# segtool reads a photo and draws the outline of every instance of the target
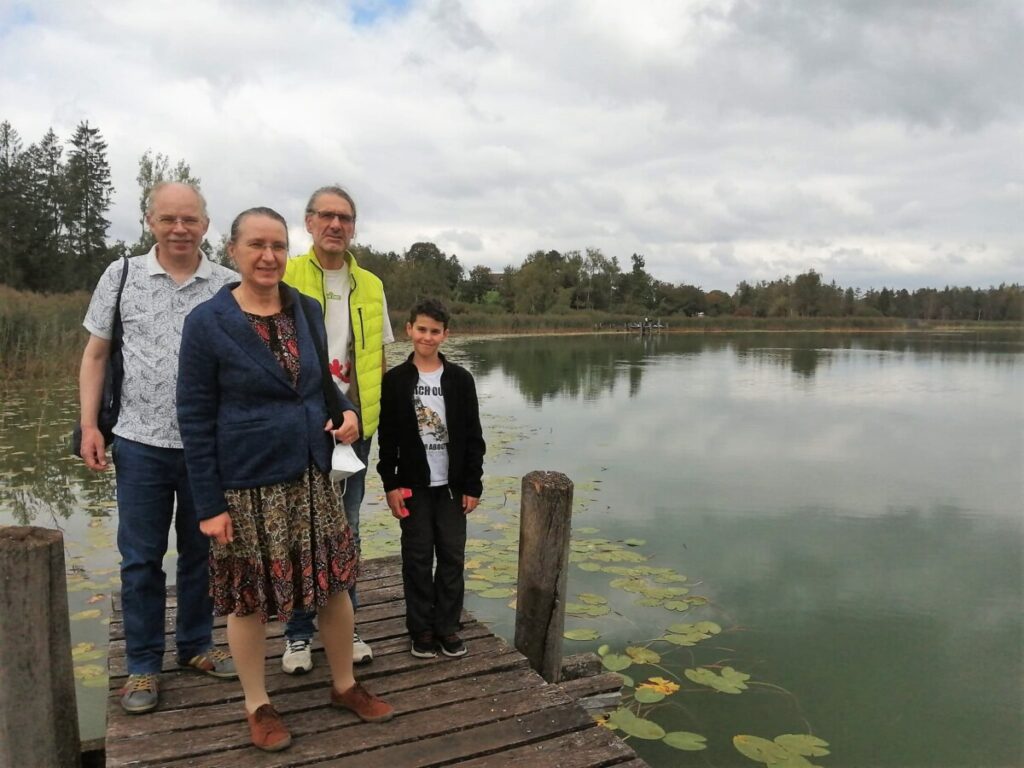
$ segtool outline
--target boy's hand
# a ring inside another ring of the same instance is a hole
[[[400,520],[408,516],[409,512],[405,506],[402,490],[401,488],[386,492],[386,500],[392,514],[395,518]]]
[[[479,498],[466,495],[462,495],[462,507],[464,514],[469,514],[479,505]]]

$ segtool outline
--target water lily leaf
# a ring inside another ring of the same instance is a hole
[[[659,639],[672,643],[677,646],[690,647],[697,645],[697,639],[692,635],[668,634]]]
[[[70,620],[75,621],[97,618],[101,616],[101,609],[87,609],[70,615]]]
[[[106,670],[101,666],[93,664],[83,664],[74,667],[74,677],[82,681],[98,677],[106,679]]]
[[[684,675],[694,683],[707,686],[724,693],[733,694],[738,694],[747,688],[744,681],[751,677],[747,674],[738,672],[730,667],[724,667],[719,675],[712,670],[704,668],[684,670]]]
[[[607,654],[610,650],[610,646],[607,644],[602,644],[597,650],[598,656],[603,656]]]
[[[626,648],[626,653],[635,663],[642,664],[658,664],[661,660],[661,656],[656,652],[648,648],[635,646],[630,646]]]
[[[645,607],[656,607],[661,606],[663,600],[656,598],[646,597],[635,601],[637,605]]]
[[[672,747],[680,750],[689,751],[698,751],[706,749],[706,738],[698,734],[685,731],[675,731],[667,733],[663,739],[663,742]]]
[[[775,738],[774,741],[789,751],[798,755],[813,756],[822,756],[830,754],[829,750],[824,747],[828,747],[828,742],[808,734],[783,734]]]
[[[88,604],[94,604],[105,600],[106,595],[102,594],[96,594],[90,597],[86,602]]]
[[[599,571],[603,568],[600,564],[588,561],[578,563],[578,567],[582,570],[589,572],[595,572]]]
[[[590,555],[591,559],[603,562],[643,562],[647,560],[646,556],[638,552],[627,551],[622,550],[607,551],[595,552]]]
[[[620,672],[626,669],[632,665],[632,660],[626,655],[611,653],[603,654],[602,662],[603,666],[610,671],[615,672]]]
[[[75,662],[96,660],[105,657],[106,653],[101,649],[97,649],[95,643],[89,642],[79,642],[72,649],[72,657]]]
[[[669,600],[662,603],[664,608],[677,612],[684,612],[690,609],[690,603],[684,600]]]
[[[714,635],[718,634],[722,631],[721,627],[717,623],[710,621],[702,621],[696,623],[694,626],[695,629],[703,633],[710,635]]]
[[[658,583],[679,583],[687,581],[687,576],[672,572],[670,573],[662,573],[654,576],[654,581]]]
[[[627,577],[625,578],[613,579],[610,583],[611,588],[620,589],[628,592],[637,593],[642,593],[646,590],[648,585],[644,579],[640,578],[631,578]]]
[[[702,606],[708,604],[707,598],[699,596],[692,596],[687,598],[687,601],[693,606]]]
[[[563,632],[563,637],[569,640],[580,641],[590,641],[598,639],[601,636],[597,630],[590,628],[580,628]]]
[[[643,546],[647,542],[642,539],[632,538],[628,538],[622,541],[625,544],[632,547],[636,547]]]
[[[516,589],[505,587],[494,587],[477,592],[478,596],[486,598],[495,598],[499,599],[511,597],[516,594]]]
[[[631,688],[635,687],[635,681],[631,676],[624,674],[620,672],[619,675],[622,681],[622,686]]]
[[[589,605],[571,602],[566,604],[565,613],[569,615],[582,618],[595,617],[606,615],[610,612],[610,608],[606,605]]]
[[[690,591],[684,587],[664,587],[660,588],[647,586],[642,593],[649,597],[659,599],[668,599],[685,595]]]
[[[583,535],[592,535],[598,533],[600,529],[593,527],[584,527],[576,530],[576,533]]]
[[[742,734],[733,737],[734,747],[742,754],[752,760],[770,765],[783,761],[791,757],[792,753],[780,745],[766,739],[755,736]]]
[[[476,580],[471,578],[465,579],[465,589],[469,591],[480,592],[492,588],[493,585],[489,581],[483,580]]]
[[[644,704],[651,704],[659,702],[665,698],[665,694],[650,688],[645,688],[641,687],[636,689],[634,693],[634,699],[638,702]]]
[[[590,605],[603,605],[608,603],[607,599],[605,597],[591,593],[582,593],[577,596],[584,603]]]
[[[628,735],[647,740],[660,740],[666,735],[663,728],[652,721],[637,717],[630,711],[626,709],[620,709],[611,714],[610,721]]]

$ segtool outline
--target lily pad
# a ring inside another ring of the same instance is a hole
[[[584,603],[590,605],[603,605],[608,603],[607,599],[605,597],[591,593],[582,593],[578,595],[579,600]]]
[[[656,723],[646,719],[636,717],[629,709],[618,709],[610,716],[609,721],[629,736],[647,740],[661,740],[666,734],[664,729]]]
[[[787,760],[792,754],[782,746],[766,739],[751,735],[741,734],[733,737],[734,747],[742,754],[752,760],[770,765]]]
[[[662,741],[666,744],[677,749],[687,751],[698,751],[706,749],[706,738],[698,734],[685,731],[674,731],[666,734]]]
[[[642,664],[658,664],[661,660],[661,656],[656,652],[646,647],[632,646],[626,647],[626,653],[635,663]]]
[[[830,754],[829,750],[824,747],[828,747],[828,742],[808,734],[784,734],[779,736],[775,737],[774,741],[791,752],[799,755],[812,756],[822,756]]]
[[[722,668],[720,676],[713,670],[705,668],[684,670],[684,675],[692,682],[710,687],[723,693],[738,694],[747,689],[745,682],[751,676],[737,671],[731,667],[726,666]]]
[[[97,618],[101,616],[101,609],[87,609],[70,615],[70,620],[75,621],[91,619]]]
[[[615,672],[620,672],[626,669],[632,665],[632,660],[626,655],[611,653],[603,654],[602,662],[603,666],[610,671]]]
[[[600,637],[600,633],[596,630],[591,628],[580,628],[563,632],[563,637],[569,640],[580,641],[590,641],[598,639]]]
[[[640,687],[635,690],[634,699],[638,702],[644,704],[651,704],[659,702],[665,698],[665,694],[650,688],[646,688]]]

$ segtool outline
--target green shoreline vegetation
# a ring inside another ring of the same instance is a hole
[[[81,325],[91,296],[84,291],[62,294],[43,294],[15,290],[0,284],[0,380],[9,383],[17,380],[76,375],[87,334]],[[662,333],[832,332],[859,333],[916,332],[1001,333],[1018,340],[1024,339],[1024,326],[1018,321],[957,321],[906,319],[887,317],[759,317],[721,315],[697,317],[674,316],[662,321],[667,327],[656,331]],[[489,310],[481,311],[475,305],[454,301],[453,331],[459,335],[513,335],[639,332],[626,326],[639,320],[637,315],[584,310],[561,313],[520,314]],[[393,327],[400,330],[404,319],[404,312],[392,310]]]

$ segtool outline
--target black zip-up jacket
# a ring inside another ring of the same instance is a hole
[[[420,376],[410,354],[407,360],[387,372],[383,377],[379,430],[379,459],[377,467],[386,492],[402,487],[421,488],[429,486],[430,472],[413,404],[414,390]],[[452,493],[479,498],[482,493],[483,457],[486,449],[480,421],[477,395],[472,375],[459,365],[449,362],[439,353],[444,368],[441,378],[448,434],[449,483]]]

